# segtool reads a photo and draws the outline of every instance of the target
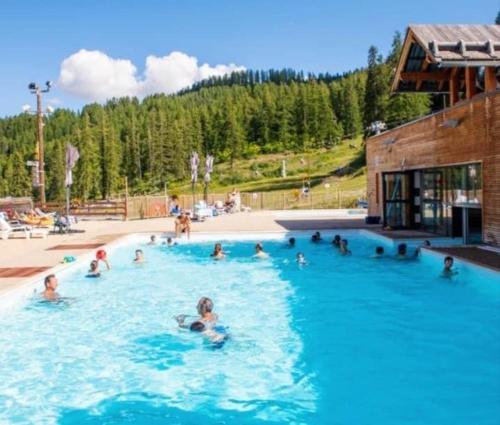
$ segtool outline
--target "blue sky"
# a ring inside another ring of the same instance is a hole
[[[2,59],[0,69],[0,116],[17,114],[24,104],[35,104],[27,89],[29,81],[59,80],[62,61],[83,49],[101,53],[76,55],[66,64],[72,81],[59,84],[45,98],[56,106],[78,108],[98,95],[85,85],[92,84],[98,92],[103,81],[88,79],[91,74],[98,79],[110,71],[120,80],[110,93],[148,93],[156,89],[173,90],[184,81],[179,73],[186,62],[190,67],[191,78],[198,78],[206,72],[215,72],[211,67],[204,71],[199,66],[206,63],[213,67],[218,64],[234,64],[251,69],[263,69],[288,67],[316,72],[341,72],[365,65],[368,47],[373,43],[386,53],[395,30],[404,31],[408,23],[492,23],[500,6],[499,0],[482,0],[478,2],[459,0],[421,0],[417,2],[388,1],[266,0],[239,1],[213,0],[142,0],[60,1],[2,0],[0,11],[0,53]],[[151,62],[151,82],[143,75],[147,56],[156,57],[157,68]],[[184,54],[164,60],[173,50]],[[168,81],[157,81],[158,73],[168,76]],[[126,59],[126,63],[114,62],[117,58]],[[198,58],[196,67],[192,57]]]

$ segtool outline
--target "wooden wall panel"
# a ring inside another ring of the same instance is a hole
[[[482,94],[432,115],[367,139],[368,195],[370,215],[382,215],[382,199],[376,200],[376,174],[388,171],[397,171],[403,169],[416,169],[472,162],[483,162],[483,240],[500,247],[500,91],[487,94]],[[447,126],[447,120],[459,120],[460,124],[454,128]],[[382,193],[382,179],[378,178],[379,192]]]

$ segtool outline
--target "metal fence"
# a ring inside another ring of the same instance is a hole
[[[343,191],[336,189],[326,189],[314,190],[306,192],[297,190],[274,192],[245,192],[240,194],[242,208],[248,208],[252,210],[281,210],[304,209],[332,209],[351,208],[357,206],[358,201],[366,198],[365,190],[349,191]],[[202,193],[194,195],[179,195],[173,199],[166,195],[127,196],[110,201],[99,201],[89,202],[82,205],[72,205],[70,211],[72,215],[87,216],[99,216],[114,217],[122,219],[138,219],[168,217],[172,205],[179,205],[180,209],[193,210],[193,205],[204,199]],[[208,195],[208,204],[212,205],[218,201],[224,202],[227,198],[227,193],[213,193]],[[48,203],[45,208],[52,211],[65,211],[64,203]]]

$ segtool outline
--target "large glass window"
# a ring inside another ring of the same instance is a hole
[[[410,207],[409,203],[410,195],[410,184],[409,175],[404,173],[388,173],[384,175],[384,217],[385,225],[394,228],[405,228],[410,226]]]

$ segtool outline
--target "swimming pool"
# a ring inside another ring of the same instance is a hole
[[[297,234],[296,249],[285,248],[286,234],[212,236],[174,247],[146,246],[148,236],[132,236],[109,251],[113,268],[100,279],[84,279],[88,264],[77,263],[60,275],[60,294],[70,300],[66,304],[48,305],[34,297],[15,308],[0,313],[0,423],[73,424],[131,423],[138,424],[246,424],[271,423],[318,424],[454,424],[499,424],[500,413],[500,275],[457,262],[458,274],[451,279],[440,278],[441,259],[430,256],[414,261],[369,258],[376,245],[384,244],[388,253],[395,248],[360,231],[342,231],[354,255],[342,258],[329,243],[312,244],[305,235]],[[221,350],[212,348],[200,335],[178,328],[172,316],[180,313],[195,314],[196,303],[201,296],[211,297],[222,322],[232,337]],[[208,257],[217,238],[229,253],[225,261],[213,261]],[[261,240],[272,259],[259,261],[251,258],[256,240]],[[144,249],[146,263],[137,266],[131,262],[135,248]],[[309,264],[301,268],[293,261],[298,250],[304,252]],[[333,233],[323,232],[330,242]]]

